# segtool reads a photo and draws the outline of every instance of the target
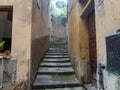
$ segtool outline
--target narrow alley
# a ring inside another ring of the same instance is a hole
[[[120,0],[0,0],[0,90],[120,90]]]

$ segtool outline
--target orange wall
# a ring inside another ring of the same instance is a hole
[[[87,24],[85,20],[80,17],[80,13],[82,9],[82,8],[79,3],[78,0],[70,0],[70,1],[68,0],[68,23],[69,39],[69,47],[71,60],[74,67],[76,71],[77,76],[81,83],[88,83],[90,80],[90,74],[89,55],[88,34]]]

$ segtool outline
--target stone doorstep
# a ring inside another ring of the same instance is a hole
[[[71,74],[75,73],[73,69],[70,67],[64,67],[66,68],[60,67],[40,67],[38,71],[38,74]]]
[[[50,62],[52,63],[48,62],[42,62],[40,65],[40,67],[72,67],[70,62],[66,62],[62,63],[58,62],[60,63],[55,62],[57,63],[54,63]]]

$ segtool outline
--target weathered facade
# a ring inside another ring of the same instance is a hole
[[[64,25],[60,19],[53,16],[51,16],[51,22],[52,26],[51,24],[52,28],[50,34],[51,32],[50,36],[51,34],[51,40],[49,41],[56,42],[66,42],[67,40],[67,35],[66,26],[66,22]]]
[[[90,65],[89,54],[89,49],[88,36],[87,23],[81,18],[80,17],[80,13],[82,10],[82,8],[79,3],[78,0],[71,0],[69,1],[68,2],[68,24],[69,40],[69,50],[71,59],[77,73],[76,72],[78,79],[79,79],[81,83],[86,83],[90,82],[90,70],[89,63]]]
[[[2,12],[6,9],[7,9],[11,8],[13,12],[12,27],[12,45],[11,50],[12,54],[11,55],[16,58],[17,62],[17,70],[16,75],[17,73],[15,85],[10,85],[9,90],[15,89],[14,88],[16,87],[17,90],[30,90],[30,86],[33,82],[35,75],[36,74],[38,65],[41,59],[48,47],[49,33],[49,26],[50,26],[48,21],[49,19],[49,9],[48,11],[49,1],[47,0],[16,0],[18,1],[12,0],[0,0],[0,12]],[[8,90],[9,89],[6,89],[4,90]]]
[[[119,31],[120,27],[120,15],[119,17],[120,11],[120,5],[119,7],[120,1],[118,0],[93,0],[68,0],[68,24],[69,36],[69,40],[70,56],[73,63],[74,64],[77,66],[75,69],[77,73],[77,75],[79,79],[82,83],[87,83],[87,80],[89,80],[92,78],[97,82],[98,89],[111,90],[119,90],[119,79],[120,75],[112,72],[108,72],[107,70],[108,62],[107,54],[106,45],[107,43],[105,39],[109,36],[112,35],[116,34]],[[91,77],[87,77],[90,75]],[[120,58],[118,57],[117,57],[118,59]]]

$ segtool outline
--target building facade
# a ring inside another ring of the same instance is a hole
[[[107,42],[106,37],[108,37],[114,35],[118,35],[119,30],[120,26],[120,15],[119,17],[120,11],[120,5],[119,7],[120,1],[116,0],[72,0],[68,0],[68,22],[69,40],[70,56],[73,64],[77,73],[76,73],[78,78],[80,81],[80,82],[84,84],[92,82],[92,81],[96,83],[98,87],[98,90],[119,90],[120,88],[119,83],[119,79],[120,75],[117,73],[114,72],[118,70],[119,72],[119,67],[114,70],[115,65],[111,65],[112,67],[110,68],[110,63],[115,62],[114,59],[110,60],[108,53],[109,49],[107,47],[109,43]],[[116,47],[116,51],[117,49],[119,53],[120,52],[119,47]],[[119,57],[117,57],[117,60],[119,60]]]
[[[50,25],[48,19],[49,21],[49,11],[48,7],[49,5],[49,1],[47,0],[16,0],[0,0],[0,29],[4,31],[7,30],[9,31],[6,31],[11,33],[5,33],[5,35],[4,36],[2,32],[0,32],[1,36],[1,39],[3,39],[3,37],[8,36],[10,37],[6,37],[11,39],[11,55],[16,58],[17,62],[16,78],[15,85],[11,84],[8,86],[4,87],[5,90],[12,90],[15,88],[18,90],[30,90],[30,86],[31,86],[35,77],[39,64],[40,61],[48,47],[49,33]]]

